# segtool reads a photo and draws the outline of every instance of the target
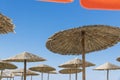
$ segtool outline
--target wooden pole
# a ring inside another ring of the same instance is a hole
[[[26,62],[28,61],[24,60],[24,80],[26,80]]]
[[[109,70],[107,70],[107,80],[109,80]]]
[[[31,76],[31,80],[32,80],[32,74]]]
[[[3,70],[1,70],[0,80],[2,80],[2,78]]]
[[[85,31],[80,32],[83,34],[81,34],[82,36],[82,42],[81,40],[82,44],[82,70],[83,68],[82,75],[82,80],[86,80],[85,65],[85,39],[84,34],[85,36]]]
[[[48,80],[49,80],[49,71],[48,73]]]
[[[23,80],[23,71],[22,73],[21,80]]]
[[[43,80],[43,71],[41,74],[41,80]]]
[[[69,80],[71,80],[71,72],[69,75]]]

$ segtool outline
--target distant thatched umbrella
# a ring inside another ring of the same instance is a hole
[[[10,18],[7,17],[0,13],[0,34],[5,34],[9,32],[14,32],[14,26]]]
[[[15,56],[4,60],[4,61],[17,62],[24,62],[24,80],[26,80],[26,63],[28,62],[32,62],[45,61],[45,59],[36,55],[32,54],[28,52],[24,52]]]
[[[54,71],[56,69],[52,67],[44,64],[40,64],[40,65],[34,67],[28,68],[33,71],[41,72],[41,80],[43,80],[43,73],[49,73],[50,71]]]
[[[82,71],[83,70],[79,69],[75,68],[77,69],[73,68],[69,69],[71,68],[67,69],[63,69],[59,71],[59,73],[64,74],[69,74],[69,80],[71,80],[71,74],[75,74],[74,73],[76,74],[76,80],[77,80],[77,74],[76,73],[78,73]]]
[[[120,66],[115,65],[108,62],[104,64],[99,66],[93,70],[107,70],[107,80],[109,80],[109,70],[115,70],[120,69]]]
[[[11,63],[6,62],[4,61],[0,61],[0,69],[1,71],[0,80],[2,79],[2,74],[4,69],[16,69],[17,67],[17,66]]]
[[[76,58],[71,60],[70,60],[60,65],[59,67],[64,68],[77,68],[82,67],[82,60],[78,58]],[[94,66],[96,65],[90,62],[86,61],[85,62],[85,66],[87,67]]]
[[[85,54],[91,52],[105,49],[112,46],[118,42],[119,42],[120,36],[120,29],[118,28],[105,25],[87,25],[89,26],[85,26],[77,28],[70,29],[62,31],[59,32],[50,37],[46,43],[46,47],[51,51],[55,53],[56,53],[64,55],[77,55],[82,54],[82,59],[83,63],[82,67],[83,69],[82,76],[82,80],[86,80],[85,77],[86,79],[85,70]]]
[[[78,68],[82,67],[82,60],[78,58],[74,58],[76,59],[73,59],[64,63],[65,64],[62,64],[58,67],[65,68]],[[95,66],[96,65],[90,62],[86,61],[85,61],[85,67]],[[76,76],[76,80],[77,80],[77,78]],[[77,72],[76,75],[77,76]]]
[[[20,80],[23,80],[24,70],[25,69],[19,69],[12,71],[13,72],[15,76],[21,76],[22,79]],[[32,76],[34,76],[39,75],[39,74],[30,70],[26,70],[26,76],[31,76],[31,80],[32,80]],[[20,74],[17,74],[18,73]]]
[[[52,74],[57,74],[57,72],[55,71],[48,71],[50,72],[45,72],[43,73],[48,73],[48,77],[47,80],[49,80],[49,75]]]
[[[117,60],[118,61],[120,62],[120,57],[118,57]]]

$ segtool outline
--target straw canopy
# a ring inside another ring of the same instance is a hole
[[[22,53],[21,53],[13,57],[11,57],[9,58],[4,60],[4,61],[17,62],[24,62],[26,60],[28,62],[35,62],[39,61],[43,61],[47,60],[43,58],[28,52],[24,52]]]
[[[64,55],[77,55],[82,54],[82,59],[83,63],[82,67],[83,69],[82,76],[82,80],[86,80],[85,77],[86,79],[85,70],[85,54],[91,52],[105,49],[112,46],[118,42],[119,42],[120,38],[120,28],[110,26],[106,25],[86,25],[88,26],[84,26],[76,28],[66,30],[62,31],[59,32],[54,34],[54,35],[50,37],[46,43],[46,47],[51,51],[55,53],[61,54]]]
[[[57,74],[57,72],[55,71],[50,71],[47,73],[52,74]]]
[[[0,34],[5,34],[9,32],[14,32],[14,25],[11,20],[11,19],[7,17],[0,13]]]
[[[104,64],[99,66],[93,70],[113,70],[120,69],[120,66],[115,65],[108,62]]]
[[[57,70],[56,69],[48,65],[42,64],[40,64],[40,65],[29,68],[30,70],[34,71],[41,72],[41,80],[43,80],[43,73],[49,73],[51,71]]]
[[[77,73],[82,72],[82,70],[81,69],[73,68],[69,68],[67,69],[63,69],[59,71],[59,73],[64,74],[69,74],[69,80],[71,80],[71,74],[76,74],[75,77],[76,80],[77,80]]]
[[[64,74],[71,74],[78,73],[82,71],[81,69],[63,69],[59,71],[59,73]]]
[[[120,66],[115,65],[108,62],[104,64],[99,66],[93,70],[106,70],[107,72],[107,80],[109,80],[109,70],[115,70],[120,69]]]
[[[118,57],[117,60],[118,61],[120,62],[120,57]]]
[[[43,61],[47,60],[43,58],[28,52],[24,52],[15,56],[4,60],[5,61],[18,62],[24,62],[24,80],[26,80],[26,68],[27,62],[34,62]]]
[[[74,58],[76,59],[73,59],[64,63],[65,64],[62,64],[58,67],[65,68],[77,68],[82,67],[82,60],[78,58]],[[85,62],[85,66],[87,67],[94,66],[96,65],[90,62],[86,61]]]
[[[29,68],[30,70],[40,72],[47,72],[51,71],[56,70],[56,69],[50,66],[44,64],[40,64],[40,65],[33,67]]]
[[[4,61],[0,61],[0,70],[9,69],[16,69],[17,67],[17,66],[11,63],[6,62]]]
[[[84,33],[85,47],[84,45],[85,51],[83,52],[88,53],[94,51],[105,49],[109,47],[114,45],[114,44],[118,42],[117,40],[119,40],[120,33],[120,29],[119,28],[105,25],[87,25],[89,26],[85,26],[77,28],[70,29],[62,31],[59,32],[55,34],[49,38],[46,44],[46,47],[51,51],[55,53],[58,53],[64,55],[77,55],[82,54],[83,50],[82,48],[83,48],[82,44],[83,34],[81,33]]]
[[[27,76],[32,75],[39,75],[39,74],[35,72],[30,70],[26,70],[26,74]],[[11,72],[15,73],[23,73],[24,75],[24,69],[18,69]]]

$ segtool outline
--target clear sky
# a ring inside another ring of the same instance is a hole
[[[49,51],[45,46],[47,39],[55,33],[61,30],[65,30],[70,28],[93,24],[99,24],[115,26],[120,27],[120,11],[115,11],[95,10],[88,10],[81,7],[78,0],[76,0],[72,3],[65,4],[57,3],[49,3],[41,2],[34,0],[0,0],[0,13],[1,13],[10,18],[11,18],[16,27],[15,28],[15,32],[17,33],[11,33],[3,35],[0,36],[0,59],[4,59],[15,55],[19,53],[21,53],[25,51],[35,54],[44,58],[48,60],[47,61],[41,62],[28,63],[28,68],[34,66],[41,64],[46,64],[54,67],[59,71],[58,65],[59,65],[67,61],[77,57],[81,58],[81,54],[80,56],[70,56],[66,55],[55,54]],[[120,62],[116,62],[116,58],[120,56],[120,44],[118,44],[114,46],[105,50],[90,53],[86,55],[86,60],[95,64],[96,64],[96,66],[87,68],[87,79],[85,80],[106,80],[106,72],[104,71],[93,71],[92,69],[106,62],[110,62],[117,65],[120,65]],[[120,80],[120,70],[115,70],[117,71],[110,71],[110,80]],[[59,74],[55,75],[51,75],[50,80],[68,80],[68,75],[64,75]],[[19,69],[23,67],[23,63],[13,63],[17,65],[18,65]],[[36,77],[34,77],[33,80],[40,80],[40,76]],[[81,73],[79,73],[78,78],[78,80],[82,80],[81,75]],[[45,73],[44,80],[47,80],[46,75]],[[73,80],[75,80],[73,74],[72,79]]]

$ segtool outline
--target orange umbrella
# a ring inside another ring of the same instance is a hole
[[[103,10],[120,10],[120,0],[80,0],[80,2],[81,6],[88,9],[92,9]]]
[[[81,6],[86,9],[90,9],[103,10],[120,10],[120,0],[81,0],[79,1]],[[70,3],[74,1],[72,0],[38,0],[41,1],[46,2],[50,2],[63,3]]]

